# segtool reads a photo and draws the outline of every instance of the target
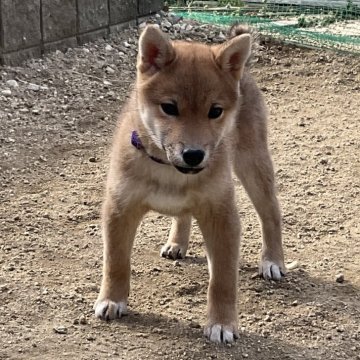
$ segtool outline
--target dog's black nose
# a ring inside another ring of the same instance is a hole
[[[205,156],[205,152],[203,150],[193,149],[185,149],[183,153],[183,159],[186,164],[192,167],[194,167],[200,164],[203,160]]]

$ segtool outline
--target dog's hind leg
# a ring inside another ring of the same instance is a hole
[[[191,228],[191,215],[184,215],[182,216],[173,218],[170,232],[168,240],[166,244],[162,248],[160,254],[164,257],[172,259],[186,258],[185,257],[188,247],[189,240]]]
[[[241,181],[250,198],[256,209],[261,221],[263,238],[262,254],[258,272],[266,279],[280,280],[285,273],[284,258],[281,233],[281,215],[279,206],[275,191],[273,166],[269,152],[266,146],[259,145],[258,143],[256,148],[246,149],[238,149],[235,156],[234,165],[234,169],[237,176]]]

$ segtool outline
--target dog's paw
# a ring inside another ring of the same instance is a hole
[[[223,344],[235,342],[234,341],[239,338],[238,332],[236,328],[232,326],[227,326],[219,324],[210,324],[212,325],[207,325],[204,330],[204,335],[211,341],[217,343],[225,343]]]
[[[175,260],[177,259],[181,259],[185,258],[187,248],[181,245],[173,243],[167,243],[161,248],[160,255],[163,257]]]
[[[267,260],[262,260],[259,267],[259,275],[263,277],[266,280],[272,280],[279,281],[284,277],[286,273],[284,265],[277,264],[276,262]]]
[[[126,302],[116,302],[106,299],[105,300],[101,300],[96,302],[94,308],[95,312],[95,316],[103,320],[113,320],[119,318],[122,316],[127,314],[127,306]]]

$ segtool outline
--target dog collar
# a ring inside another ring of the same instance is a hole
[[[160,164],[170,165],[168,163],[158,158],[153,156],[148,153],[143,145],[139,136],[137,132],[135,131],[133,131],[131,135],[131,144],[137,149],[144,152],[150,159]]]

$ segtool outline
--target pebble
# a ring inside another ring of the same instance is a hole
[[[80,317],[80,318],[74,320],[73,324],[77,325],[81,324],[79,325],[86,325],[87,323],[86,317],[83,315],[81,316]]]
[[[11,96],[12,94],[11,90],[9,89],[5,89],[1,91],[1,94],[5,96]]]
[[[40,86],[36,84],[32,83],[29,83],[28,87],[26,88],[29,90],[34,91],[36,92],[40,90]]]
[[[343,283],[345,279],[344,278],[344,274],[342,273],[340,273],[336,275],[335,278],[336,282],[339,283]]]
[[[6,80],[6,84],[10,87],[15,88],[19,87],[19,85],[17,81],[12,79],[7,81]]]
[[[290,263],[291,264],[286,265],[286,267],[288,270],[292,270],[298,268],[299,266],[299,265],[298,261],[294,261]]]
[[[109,74],[114,74],[115,72],[115,71],[112,67],[108,66],[109,67],[106,67],[105,71]]]
[[[68,330],[65,326],[57,326],[59,327],[54,327],[53,329],[55,333],[60,334],[67,334]]]
[[[139,27],[140,29],[144,29],[147,25],[147,23],[145,22],[141,22],[143,23],[140,23]]]
[[[0,292],[4,292],[8,291],[8,289],[7,285],[0,285]]]
[[[179,261],[177,260],[175,261],[174,261],[173,265],[176,267],[180,267],[181,265]]]
[[[112,46],[108,44],[107,46],[106,44],[105,50],[109,52],[113,50],[113,47]]]
[[[162,22],[163,27],[168,28],[168,29],[172,27],[172,24],[168,21],[166,20]]]

